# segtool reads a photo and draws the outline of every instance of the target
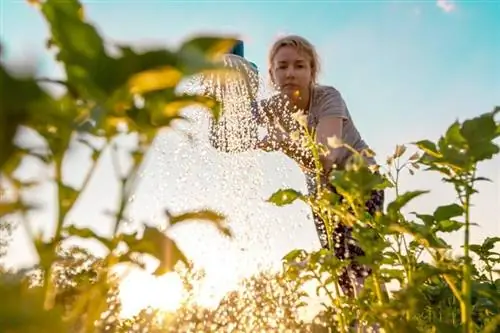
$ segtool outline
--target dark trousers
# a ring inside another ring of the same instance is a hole
[[[371,270],[365,266],[361,265],[356,262],[356,257],[364,256],[365,253],[352,236],[352,228],[345,225],[340,221],[335,227],[332,234],[332,243],[334,252],[337,258],[344,260],[348,259],[353,261],[348,268],[343,271],[338,281],[344,293],[348,295],[353,295],[354,289],[351,279],[349,277],[349,271],[357,278],[365,277],[371,274]],[[384,191],[372,191],[371,197],[366,203],[366,211],[373,216],[375,212],[383,210],[384,200]],[[320,241],[322,247],[328,249],[333,250],[329,246],[328,242],[326,229],[324,221],[314,212],[313,217]],[[331,189],[336,193],[335,189]]]

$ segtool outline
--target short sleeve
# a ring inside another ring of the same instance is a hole
[[[329,116],[337,116],[344,119],[348,119],[347,110],[346,104],[339,91],[332,87],[325,87],[318,97],[317,103],[316,116],[317,120]]]

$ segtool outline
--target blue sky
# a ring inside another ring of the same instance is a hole
[[[246,41],[245,55],[258,65],[265,77],[267,51],[274,39],[284,33],[301,34],[315,44],[322,60],[321,82],[338,88],[344,96],[356,123],[364,138],[378,154],[382,163],[397,144],[424,138],[436,139],[452,121],[489,111],[500,102],[500,2],[496,1],[267,1],[118,1],[84,1],[87,17],[95,23],[108,41],[144,46],[175,46],[186,38],[198,33],[238,34]],[[277,262],[283,254],[295,247],[314,249],[319,245],[306,208],[299,204],[283,208],[270,207],[261,200],[283,185],[304,189],[303,179],[297,168],[285,158],[276,154],[244,155],[237,160],[192,148],[174,131],[162,136],[155,147],[156,153],[144,175],[143,183],[133,203],[131,214],[138,219],[161,221],[162,206],[177,210],[208,206],[228,211],[235,230],[240,232],[234,246],[219,240],[210,229],[189,226],[173,233],[191,257],[211,263],[214,279],[227,278],[229,272],[246,271],[260,263]],[[16,63],[30,55],[38,59],[42,75],[59,76],[61,72],[44,49],[47,29],[39,14],[24,1],[1,0],[1,38],[8,63]],[[109,229],[101,209],[113,207],[116,188],[107,157],[91,185],[90,194],[73,212],[71,220],[80,225],[92,226],[104,233]],[[499,214],[500,196],[499,158],[484,164],[480,171],[494,182],[482,185],[475,201],[473,217],[480,226],[474,230],[473,240],[479,241],[485,237],[500,234]],[[413,177],[403,177],[404,189],[424,188],[433,190],[432,194],[416,201],[412,209],[431,212],[436,206],[454,200],[453,193],[434,176],[424,174]],[[20,230],[8,256],[8,263],[26,265],[35,260]],[[67,170],[73,175],[84,170],[88,157],[84,151],[68,162]],[[49,207],[34,217],[37,225],[48,225],[53,210]],[[44,186],[39,192],[50,195],[51,187]],[[452,236],[452,244],[460,244],[461,236]],[[236,170],[238,163],[246,165],[247,171]],[[104,195],[91,192],[99,188],[105,189]],[[220,274],[221,263],[228,269]],[[178,146],[186,147],[181,153]]]

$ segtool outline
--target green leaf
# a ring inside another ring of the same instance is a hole
[[[482,246],[477,244],[470,244],[469,246],[469,250],[477,254],[478,256],[483,257],[486,251],[484,251]]]
[[[414,143],[417,147],[427,154],[433,157],[439,158],[442,156],[441,155],[436,146],[436,144],[429,140],[422,140]]]
[[[285,255],[282,260],[286,262],[295,262],[297,258],[306,254],[306,251],[302,249],[294,249]]]
[[[9,215],[24,211],[27,211],[33,208],[33,206],[29,206],[20,202],[0,202],[0,218]]]
[[[496,131],[497,129],[497,124],[495,123],[494,114],[493,112],[489,112],[465,121],[464,120],[460,131],[463,137],[467,140],[470,145],[475,145],[478,143],[491,142],[497,135]],[[481,133],[481,136],[476,134]]]
[[[402,223],[393,223],[389,225],[389,232],[404,233],[414,236],[416,242],[425,247],[430,248],[434,248],[438,249],[443,248],[448,248],[449,246],[442,240],[438,238],[425,226],[419,224],[408,222]]]
[[[162,275],[168,272],[172,271],[177,262],[180,261],[187,263],[187,259],[177,246],[175,242],[159,230],[156,228],[146,226],[141,239],[137,239],[124,237],[125,241],[129,247],[129,251],[141,254],[147,254],[152,256],[161,262],[154,273],[156,275]]]
[[[296,200],[300,198],[303,198],[303,195],[299,192],[295,190],[291,189],[280,189],[271,195],[271,197],[266,201],[273,203],[278,206],[282,206],[287,205],[292,203]]]
[[[464,208],[457,204],[451,204],[449,205],[441,206],[436,209],[433,215],[435,220],[437,221],[448,220],[455,217],[460,216],[464,213]]]
[[[236,38],[221,38],[209,36],[199,36],[188,40],[184,42],[180,48],[179,53],[182,54],[191,51],[191,52],[195,50],[203,54],[207,57],[211,59],[216,58],[216,57],[227,53],[233,48],[237,41]]]
[[[413,216],[414,215],[422,221],[423,221],[426,226],[431,228],[435,221],[435,219],[433,215],[423,214],[419,214],[415,212],[412,212]]]
[[[3,170],[4,165],[9,161],[16,151],[16,147],[13,141],[19,126],[26,122],[26,121],[32,113],[33,107],[40,103],[51,99],[39,86],[33,78],[33,75],[28,70],[21,74],[13,75],[0,64],[0,85],[2,92],[0,110],[0,170]],[[25,67],[30,68],[31,64],[25,64]]]
[[[460,132],[460,125],[458,121],[455,121],[448,129],[444,136],[440,138],[438,145],[441,153],[443,157],[440,162],[454,168],[455,170],[460,171],[469,170],[471,166],[471,160],[467,153],[467,142],[463,137]]]
[[[57,242],[53,240],[49,242],[46,242],[42,240],[41,236],[38,236],[33,239],[33,243],[35,246],[39,260],[39,265],[44,269],[49,269],[52,265],[56,259],[56,254],[55,249],[57,245]]]
[[[176,54],[168,50],[152,50],[141,53],[134,51],[129,48],[121,48],[122,56],[115,61],[114,69],[116,76],[112,85],[115,89],[127,84],[130,92],[142,94],[152,91],[163,90],[176,87],[184,75],[179,65],[179,59]]]
[[[436,227],[436,231],[448,232],[452,232],[456,231],[460,229],[465,225],[464,223],[452,220],[439,220]]]
[[[93,26],[83,21],[83,8],[80,2],[76,0],[68,0],[64,1],[52,0],[45,0],[41,7],[42,12],[51,26],[51,30],[53,38],[52,42],[59,46],[61,52],[66,52],[72,62],[77,63],[82,66],[87,67],[86,65],[93,63],[98,58],[104,55],[105,51],[103,41],[101,37]]]
[[[169,66],[165,66],[160,68],[152,69],[140,72],[132,76],[129,81],[130,89],[131,93],[136,94],[143,94],[147,92],[166,89],[176,87],[182,78],[182,73],[177,69],[173,67]]]
[[[427,193],[429,193],[429,191],[418,190],[416,191],[410,191],[406,192],[399,196],[393,201],[388,205],[387,210],[388,214],[393,215],[391,216],[396,216],[399,211],[412,200],[417,197]]]
[[[49,310],[44,310],[45,294],[43,288],[37,287],[30,287],[26,284],[18,281],[8,283],[6,274],[2,274],[0,281],[0,290],[3,300],[0,304],[0,332],[7,332],[40,333],[63,332],[68,332],[68,325],[63,321],[64,313],[60,307],[56,307]]]
[[[71,208],[77,199],[80,193],[78,190],[70,186],[65,184],[61,184],[59,188],[58,199],[59,199],[62,210],[59,214],[66,214]]]
[[[488,237],[483,241],[483,245],[482,246],[485,251],[489,251],[492,250],[497,242],[500,242],[500,237]]]
[[[66,235],[66,237],[73,236],[89,239],[94,239],[98,241],[110,250],[112,249],[112,245],[110,240],[105,237],[97,235],[92,229],[88,228],[81,228],[71,225],[72,226],[65,227],[63,231]]]
[[[111,74],[109,65],[110,59],[105,51],[103,40],[95,28],[91,25],[83,21],[83,9],[80,3],[76,0],[59,1],[57,0],[47,0],[41,5],[41,10],[49,25],[52,36],[51,43],[59,48],[57,58],[65,64],[66,71],[69,83],[74,86],[81,96],[94,97],[100,99],[104,99],[107,93],[113,91],[103,84]]]
[[[217,230],[226,236],[232,237],[232,233],[230,229],[225,225],[225,216],[213,211],[209,210],[201,210],[199,211],[194,211],[185,213],[178,215],[171,215],[168,211],[166,212],[169,219],[170,224],[173,225],[183,222],[193,220],[201,220],[206,222],[210,222],[216,226]]]

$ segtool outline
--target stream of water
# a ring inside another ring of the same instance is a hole
[[[276,207],[265,201],[277,188],[288,187],[305,190],[304,178],[295,164],[279,153],[265,153],[248,148],[254,145],[259,134],[252,111],[251,103],[254,98],[262,98],[271,94],[255,71],[249,70],[234,58],[228,57],[226,65],[246,71],[246,76],[233,78],[227,83],[216,77],[206,78],[201,86],[199,80],[190,81],[184,89],[194,92],[204,89],[225,103],[219,125],[214,127],[212,115],[206,110],[194,107],[184,110],[183,115],[189,120],[177,123],[158,137],[154,147],[155,153],[144,179],[146,188],[151,189],[149,206],[155,211],[162,211],[157,207],[164,207],[175,213],[208,208],[226,215],[228,224],[235,236],[231,239],[224,238],[211,225],[196,223],[174,229],[171,234],[188,257],[205,270],[207,274],[199,293],[199,302],[205,306],[215,306],[226,293],[236,287],[239,280],[268,267],[280,268],[282,256],[294,248],[310,249],[318,244],[307,206],[298,204],[287,207]]]

